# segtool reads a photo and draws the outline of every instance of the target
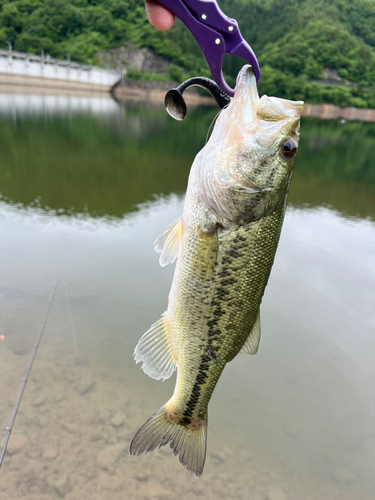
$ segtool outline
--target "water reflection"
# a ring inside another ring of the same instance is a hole
[[[149,379],[134,364],[131,353],[140,335],[164,312],[174,267],[160,268],[151,242],[180,214],[190,162],[203,143],[214,110],[196,109],[182,125],[168,119],[162,110],[119,109],[112,115],[80,114],[70,117],[56,116],[46,123],[42,117],[22,117],[15,127],[9,115],[0,121],[0,193],[0,335],[1,396],[0,425],[7,424],[55,278],[61,274],[66,287],[59,290],[15,428],[15,440],[1,472],[0,498],[53,498],[82,499],[125,498],[223,498],[282,499],[372,500],[375,483],[372,469],[375,457],[373,378],[374,374],[375,229],[370,139],[373,127],[359,124],[352,128],[335,124],[304,121],[301,149],[292,185],[291,200],[272,274],[261,309],[263,337],[256,357],[241,356],[228,365],[210,403],[209,453],[204,474],[199,482],[185,473],[167,449],[139,459],[126,454],[131,437],[140,424],[170,396],[174,380],[162,383]]]
[[[153,199],[154,194],[184,193],[191,162],[204,143],[209,126],[217,110],[199,108],[191,111],[187,119],[181,123],[174,122],[163,110],[120,108],[112,101],[102,107],[102,113],[83,112],[95,105],[77,107],[74,119],[64,116],[62,103],[46,121],[41,107],[35,116],[26,113],[25,109],[34,110],[34,102],[30,96],[29,109],[24,95],[24,110],[15,127],[9,114],[5,113],[0,122],[1,143],[0,148],[0,193],[9,203],[34,206],[47,210],[52,209],[58,214],[89,214],[94,217],[101,216],[120,217],[134,209],[139,202]],[[375,180],[375,161],[373,155],[374,124],[329,122],[307,119],[302,122],[302,136],[296,169],[290,195],[290,203],[295,206],[329,206],[346,215],[373,218],[375,214],[374,192]],[[65,102],[66,110],[73,104]],[[28,182],[16,182],[27,178]]]
[[[334,208],[344,215],[364,218],[369,217],[374,219],[375,213],[375,160],[372,152],[375,133],[375,124],[358,123],[322,122],[317,120],[305,119],[302,123],[302,138],[298,155],[298,162],[293,181],[290,195],[290,202],[296,206],[307,204],[311,206],[326,206]]]
[[[107,116],[110,115],[118,114],[118,107],[114,101],[106,96],[93,98],[91,97],[81,97],[65,95],[59,95],[5,94],[0,94],[0,106],[2,117],[10,117],[16,125],[18,120],[27,117],[41,118],[50,118],[56,116],[72,116],[82,114]]]

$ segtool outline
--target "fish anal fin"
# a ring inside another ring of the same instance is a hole
[[[150,329],[142,336],[137,345],[134,352],[134,358],[136,363],[143,362],[142,369],[150,377],[158,380],[162,379],[164,380],[169,378],[176,368],[176,358],[172,351],[169,334],[169,326],[165,312],[160,319],[150,327]]]
[[[181,216],[170,224],[166,229],[161,236],[159,236],[155,242],[155,248],[156,252],[161,253],[159,261],[162,267],[174,262],[179,255],[182,243],[183,229],[182,220],[182,216]]]
[[[248,337],[239,352],[241,354],[246,354],[253,355],[257,353],[259,345],[261,333],[260,316],[259,309],[255,322],[251,331]]]

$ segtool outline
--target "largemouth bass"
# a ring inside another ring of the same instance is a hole
[[[167,379],[177,367],[177,379],[173,397],[153,415],[137,432],[131,443],[130,452],[135,455],[149,452],[168,443],[184,467],[198,477],[202,473],[206,455],[207,407],[213,391],[224,368],[238,353],[253,354],[257,352],[260,339],[259,308],[275,256],[286,206],[287,196],[299,141],[299,121],[304,103],[264,96],[259,98],[254,75],[250,66],[245,66],[238,75],[235,95],[228,107],[221,112],[209,141],[196,157],[191,169],[182,217],[168,227],[156,244],[162,266],[172,262],[178,257],[166,313],[141,338],[135,350],[135,362],[143,362],[142,370],[155,379]]]

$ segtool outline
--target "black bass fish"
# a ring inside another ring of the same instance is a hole
[[[173,397],[153,415],[137,432],[130,446],[130,454],[137,455],[149,452],[168,443],[184,468],[198,477],[202,474],[206,455],[207,409],[210,398],[224,368],[238,353],[253,354],[257,352],[260,339],[259,309],[275,256],[285,212],[287,197],[299,141],[299,122],[304,103],[265,96],[259,99],[255,77],[250,66],[245,66],[238,75],[235,95],[228,107],[221,112],[209,141],[196,157],[191,169],[182,217],[170,225],[156,243],[156,250],[161,252],[160,263],[163,267],[178,258],[166,313],[141,337],[134,354],[136,363],[143,362],[142,370],[154,379],[168,379],[177,367],[177,379]]]

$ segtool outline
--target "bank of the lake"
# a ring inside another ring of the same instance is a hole
[[[123,79],[120,84],[115,86],[113,90],[114,97],[119,101],[124,103],[133,100],[140,102],[160,102],[164,101],[165,92],[178,84],[150,81],[152,82],[146,82]],[[352,107],[341,107],[331,104],[312,104],[306,103],[303,113],[303,116],[329,120],[343,119],[347,121],[352,121],[375,122],[375,109],[364,109]],[[204,96],[193,90],[184,93],[184,97],[187,103],[191,105],[216,106],[215,101],[210,97]]]

